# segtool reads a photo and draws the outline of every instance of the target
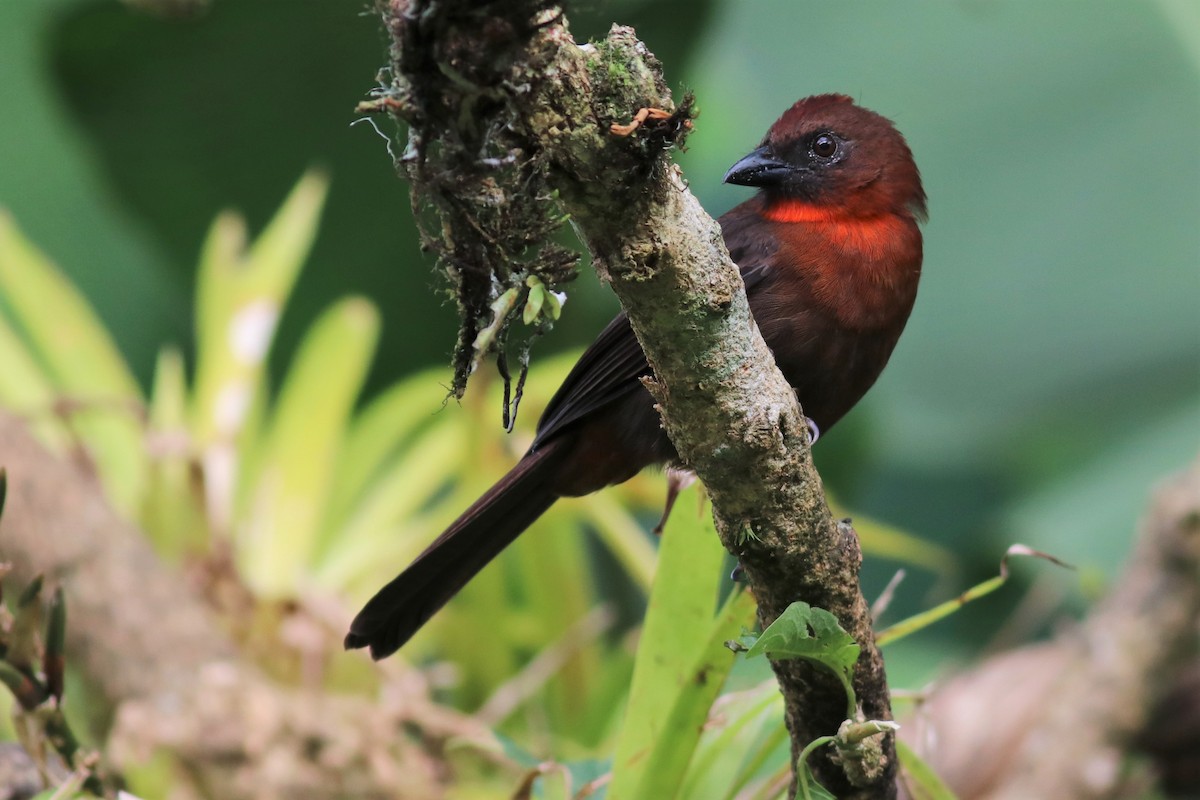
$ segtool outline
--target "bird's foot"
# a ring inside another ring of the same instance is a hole
[[[696,479],[695,473],[688,470],[672,467],[668,467],[666,472],[668,481],[668,490],[664,510],[661,518],[654,528],[653,533],[657,536],[661,535],[678,496],[681,491],[691,485]]]

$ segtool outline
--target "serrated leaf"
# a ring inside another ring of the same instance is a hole
[[[853,670],[860,653],[860,647],[842,627],[835,616],[826,610],[812,607],[804,601],[793,602],[762,634],[742,636],[742,644],[748,647],[745,654],[747,658],[764,655],[774,660],[800,658],[821,664],[834,673],[846,689],[849,702],[849,718],[854,716]]]

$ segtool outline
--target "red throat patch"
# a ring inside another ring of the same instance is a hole
[[[774,222],[787,223],[805,223],[817,227],[827,239],[841,248],[856,250],[877,258],[884,254],[903,232],[904,221],[895,215],[887,214],[859,217],[837,210],[794,199],[785,199],[770,204],[763,212],[763,217]]]

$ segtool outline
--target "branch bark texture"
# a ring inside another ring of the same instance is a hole
[[[739,273],[727,254],[718,225],[701,208],[655,135],[615,136],[609,129],[646,107],[675,108],[658,63],[630,29],[614,27],[604,42],[581,46],[572,39],[559,9],[538,1],[477,3],[392,0],[383,11],[395,44],[389,109],[411,126],[407,168],[417,195],[455,193],[463,202],[442,220],[452,242],[460,231],[471,238],[492,215],[486,206],[475,211],[470,204],[521,191],[497,163],[538,164],[542,183],[555,196],[593,256],[594,265],[619,298],[657,376],[648,386],[660,405],[665,426],[680,455],[706,483],[722,542],[742,563],[765,627],[796,599],[830,610],[863,647],[854,682],[866,718],[891,719],[883,662],[873,643],[870,615],[857,583],[861,554],[853,529],[833,521],[811,459],[803,414],[752,319]],[[845,698],[836,680],[801,661],[776,663],[795,754],[817,736],[834,733],[844,717]],[[888,797],[894,790],[895,759],[890,735],[872,738],[856,763],[836,764],[821,750],[815,765],[818,775],[840,797]]]

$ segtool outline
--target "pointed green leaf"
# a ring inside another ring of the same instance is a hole
[[[198,551],[206,544],[208,534],[200,506],[199,488],[192,468],[195,449],[188,427],[188,402],[186,372],[182,356],[176,348],[168,347],[161,350],[157,359],[149,411],[149,433],[150,473],[141,514],[142,525],[161,555],[176,556],[187,550]]]
[[[197,279],[197,361],[193,410],[193,434],[202,445],[214,439],[232,440],[241,430],[256,393],[260,391],[265,359],[273,340],[277,322],[314,240],[328,182],[320,173],[309,172],[299,182],[257,241],[245,252],[245,224],[236,214],[224,213],[215,220],[203,248]]]
[[[28,347],[0,311],[0,405],[27,418],[36,433],[49,446],[61,449],[69,444],[70,438],[66,427],[53,412],[58,397],[51,380]]]
[[[855,712],[854,692],[852,687],[853,671],[861,648],[842,628],[836,617],[826,610],[812,607],[801,601],[793,602],[762,634],[743,637],[743,644],[749,648],[745,654],[747,658],[764,655],[774,660],[801,658],[821,664],[834,673],[846,688],[848,699],[848,717],[853,717]]]
[[[344,439],[330,496],[330,513],[325,523],[330,529],[340,530],[359,502],[365,502],[389,460],[407,451],[414,433],[425,426],[434,427],[455,423],[455,415],[444,408],[445,390],[441,383],[445,376],[445,369],[429,370],[410,376],[374,397],[354,419]],[[388,473],[394,472],[395,467],[388,467]]]
[[[729,597],[724,607],[711,625],[708,640],[690,670],[691,680],[680,688],[662,725],[662,733],[651,749],[636,797],[671,797],[676,795],[684,782],[688,766],[692,761],[711,707],[734,664],[734,659],[723,643],[753,622],[757,605],[750,592],[738,591]]]
[[[639,790],[658,766],[649,758],[663,738],[681,734],[667,725],[682,694],[687,694],[698,677],[694,671],[711,645],[717,591],[721,578],[725,552],[713,528],[710,516],[701,522],[683,514],[673,514],[661,539],[658,566],[638,649],[625,718],[616,747],[613,779],[608,795],[611,800],[633,800],[646,796]],[[685,504],[685,495],[680,497],[680,506]]]
[[[142,406],[141,391],[109,334],[89,304],[50,260],[23,237],[8,214],[0,211],[0,292],[10,313],[19,324],[30,349],[53,383],[55,395],[70,402],[70,425],[84,440],[113,501],[126,512],[133,509],[141,493],[145,476],[145,457],[138,417]]]
[[[282,387],[271,422],[254,489],[254,497],[240,550],[241,564],[251,585],[271,597],[295,590],[317,551],[320,530],[339,447],[374,353],[379,327],[378,313],[367,300],[352,297],[336,304],[321,316],[304,339]]]
[[[351,516],[340,524],[326,527],[322,540],[322,554],[315,580],[331,588],[342,586],[359,576],[375,573],[384,555],[394,569],[406,558],[414,556],[425,543],[404,538],[399,532],[411,525],[418,512],[429,506],[445,487],[463,468],[467,431],[460,418],[447,416],[426,431],[407,447],[402,456],[394,460],[355,507]],[[346,463],[340,456],[337,463]]]

